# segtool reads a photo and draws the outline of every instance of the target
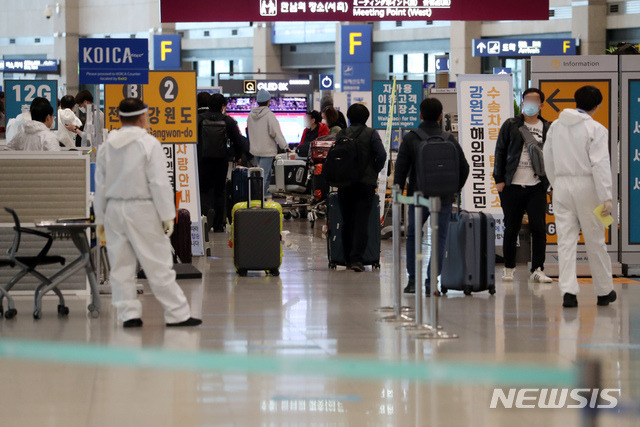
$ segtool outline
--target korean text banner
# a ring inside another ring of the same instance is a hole
[[[509,118],[513,116],[513,78],[509,75],[460,75],[457,80],[458,96],[459,139],[470,168],[470,174],[463,191],[463,209],[474,212],[483,212],[502,215],[502,210],[499,195],[492,175],[494,166],[496,144],[502,124]]]
[[[547,20],[549,16],[549,0],[539,0],[532,2],[514,2],[510,0],[494,0],[490,2],[473,0],[290,0],[238,0],[231,2],[208,0],[160,0],[161,22],[191,22],[304,21],[374,21],[433,20],[489,21],[500,20]]]
[[[100,39],[80,38],[79,43],[79,84],[144,84],[148,82],[149,56],[147,39]]]
[[[420,124],[420,110],[419,106],[422,101],[423,87],[422,81],[398,81],[396,88],[396,100],[393,117],[393,129],[412,129],[417,128]],[[393,81],[373,81],[373,94],[372,127],[375,129],[386,129],[389,112],[389,101],[392,91]]]

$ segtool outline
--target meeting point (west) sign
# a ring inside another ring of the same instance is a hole
[[[531,2],[514,2],[510,0],[495,0],[488,2],[473,0],[290,0],[236,0],[232,2],[224,2],[216,0],[161,0],[161,22],[187,22],[308,21],[369,21],[438,20],[480,21],[485,20],[547,20],[549,15],[549,0],[538,0]]]

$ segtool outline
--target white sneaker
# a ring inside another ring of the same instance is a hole
[[[552,279],[545,274],[540,268],[538,268],[532,273],[530,277],[530,281],[540,283],[552,283],[554,279]]]
[[[514,281],[514,276],[515,268],[507,268],[505,267],[503,271],[502,281],[506,281],[510,282]]]

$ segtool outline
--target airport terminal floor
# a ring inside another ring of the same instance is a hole
[[[227,234],[214,234],[212,257],[193,259],[204,279],[180,281],[195,314],[203,319],[203,326],[187,330],[164,328],[161,308],[146,286],[142,298],[144,327],[127,331],[117,323],[107,295],[99,319],[87,318],[85,297],[68,297],[69,318],[58,318],[53,297],[46,298],[42,320],[35,321],[30,314],[32,297],[16,297],[18,317],[0,321],[1,346],[12,345],[22,351],[22,360],[0,358],[0,425],[26,426],[501,426],[582,425],[580,409],[489,409],[494,387],[520,387],[520,381],[561,383],[574,381],[578,361],[594,358],[602,363],[602,387],[621,389],[621,403],[631,404],[626,413],[601,413],[598,426],[637,426],[638,412],[632,403],[640,400],[639,345],[633,326],[638,320],[640,289],[632,278],[614,284],[619,300],[607,307],[597,307],[590,280],[582,280],[579,309],[563,310],[558,284],[529,284],[525,265],[519,267],[514,284],[498,283],[495,296],[483,292],[469,296],[453,291],[439,300],[442,327],[460,338],[446,341],[413,340],[410,333],[396,330],[396,324],[376,321],[385,314],[374,311],[376,307],[391,304],[391,240],[382,241],[382,269],[363,273],[327,269],[326,244],[317,225],[313,232],[306,221],[288,221],[289,236],[280,277],[266,277],[262,273],[239,278],[235,273]],[[417,365],[434,367],[419,380],[411,379]],[[413,306],[413,298],[403,296],[403,303]],[[129,350],[148,352],[134,358]]]

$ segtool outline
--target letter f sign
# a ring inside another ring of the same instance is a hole
[[[563,53],[566,53],[568,49],[572,48],[571,47],[571,41],[569,40],[564,40],[563,43]]]
[[[166,60],[166,54],[172,52],[171,45],[172,47],[172,41],[168,40],[163,40],[165,41],[161,41],[161,60],[164,61]]]
[[[362,37],[362,33],[358,32],[353,32],[355,33],[349,33],[349,54],[354,56],[355,52],[355,46],[359,46],[363,45],[361,40],[355,40]]]

